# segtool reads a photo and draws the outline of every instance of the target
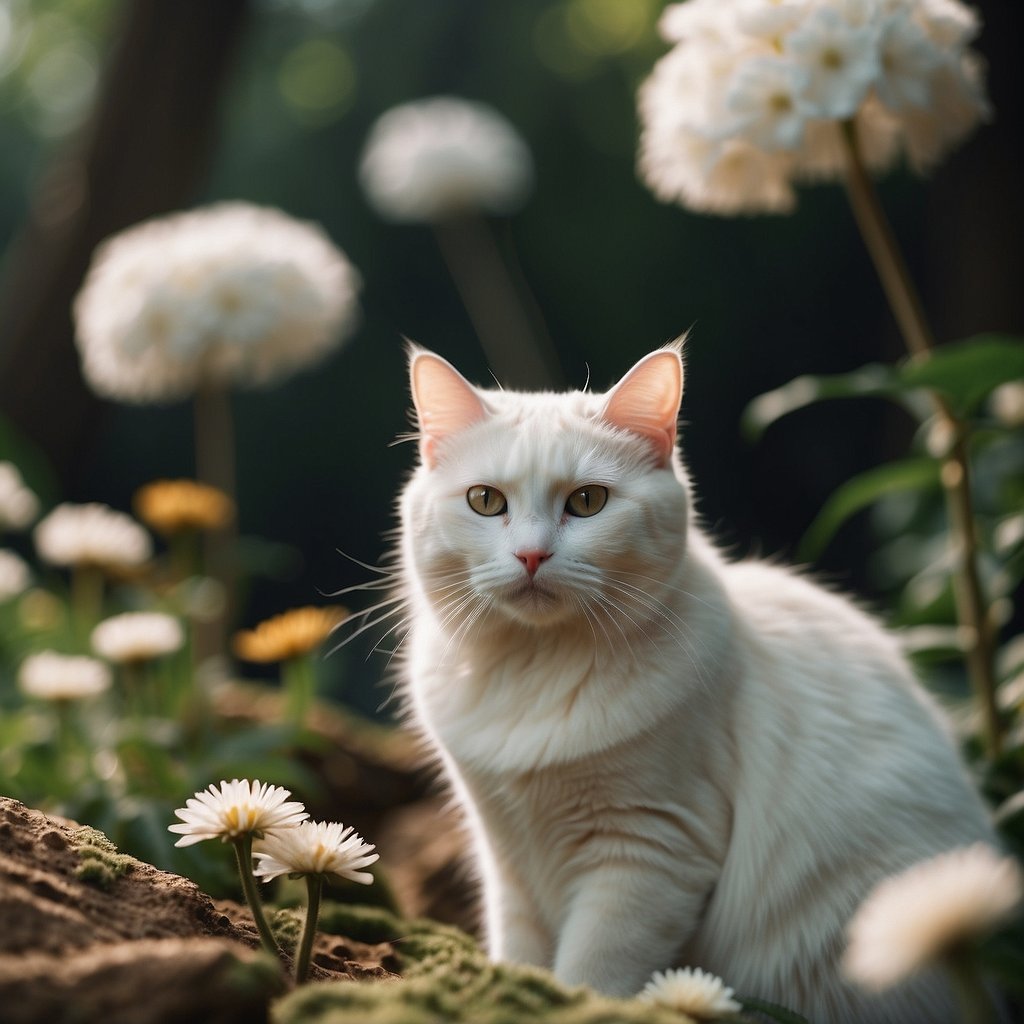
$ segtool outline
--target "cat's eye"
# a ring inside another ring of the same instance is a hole
[[[605,505],[608,497],[608,490],[605,486],[595,484],[579,488],[570,494],[564,510],[571,515],[579,517],[590,517],[600,512]]]
[[[507,502],[503,493],[495,488],[484,485],[473,485],[467,492],[467,501],[472,510],[483,516],[495,516],[504,513],[507,509]]]

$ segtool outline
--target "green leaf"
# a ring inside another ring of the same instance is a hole
[[[768,426],[784,416],[806,406],[825,399],[876,396],[890,397],[899,391],[899,377],[893,369],[879,364],[869,364],[849,373],[823,376],[805,375],[795,378],[784,385],[757,397],[749,403],[742,416],[742,429],[749,440],[757,440]]]
[[[929,458],[915,458],[885,464],[858,475],[845,482],[830,496],[802,538],[798,550],[798,558],[803,561],[813,561],[822,553],[837,531],[851,516],[889,493],[911,490],[921,491],[930,490],[939,485],[939,463]]]
[[[908,362],[899,369],[899,377],[904,386],[912,388],[928,388],[941,393],[961,416],[972,414],[994,388],[1004,383],[1024,378],[1024,339],[1007,335],[986,334],[937,347],[928,358]]]
[[[747,996],[737,996],[745,1011],[757,1013],[781,1024],[809,1024],[807,1018],[793,1011],[767,1001]]]

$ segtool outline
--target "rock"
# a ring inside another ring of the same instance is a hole
[[[258,1022],[266,1019],[270,1000],[289,988],[287,970],[258,948],[257,933],[246,908],[229,902],[216,903],[189,880],[120,854],[102,833],[29,809],[17,801],[0,797],[0,1008],[3,1024],[102,1021],[106,1024],[168,1024],[184,1020]],[[314,976],[319,979],[391,978],[394,955],[390,944],[368,945],[321,933],[314,948]]]

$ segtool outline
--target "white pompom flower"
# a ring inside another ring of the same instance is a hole
[[[186,800],[186,807],[177,809],[175,813],[182,821],[168,826],[169,831],[182,834],[175,846],[186,847],[205,840],[219,838],[223,841],[233,841],[246,836],[261,836],[278,829],[292,829],[309,816],[301,803],[288,800],[292,793],[284,788],[255,781],[234,779],[230,782],[222,781],[219,786],[212,785]]]
[[[102,503],[64,503],[54,509],[37,524],[32,536],[39,556],[52,565],[65,567],[96,566],[107,568],[127,568],[141,565],[152,556],[152,543],[145,529],[129,516]]]
[[[159,612],[127,612],[107,618],[95,627],[91,635],[91,644],[96,653],[109,661],[119,664],[149,661],[175,652],[182,648],[185,638],[181,623],[173,616]]]
[[[1019,908],[1024,897],[1024,873],[1017,862],[980,842],[969,847],[959,848],[918,863],[898,875],[883,880],[864,901],[849,924],[849,942],[842,965],[849,978],[869,990],[880,991],[898,983],[963,942],[983,935],[1009,920]]]
[[[8,601],[24,592],[31,583],[31,572],[26,562],[15,552],[5,549],[0,549],[0,603]]]
[[[742,1005],[733,998],[733,990],[715,975],[698,968],[685,967],[655,972],[637,998],[642,1001],[670,1008],[695,1020],[712,1020],[733,1015],[741,1011]]]
[[[39,510],[39,501],[34,492],[26,486],[18,469],[13,463],[5,460],[0,462],[0,529],[24,529],[34,520]]]
[[[846,170],[840,127],[847,122],[854,130],[861,160],[873,171],[887,170],[902,154],[916,171],[925,171],[990,115],[979,56],[969,48],[978,30],[977,14],[957,0],[689,0],[667,7],[658,25],[673,48],[657,63],[637,94],[641,125],[638,167],[641,178],[660,199],[713,213],[787,212],[795,205],[794,183],[811,179],[840,177]]]
[[[27,656],[18,670],[18,686],[26,696],[45,701],[65,701],[80,700],[98,696],[111,686],[111,674],[108,667],[96,659],[85,656],[71,656],[52,651],[43,651]]]
[[[371,129],[361,158],[360,179],[367,198],[383,218],[399,222],[434,222],[465,213],[509,214],[524,202],[532,186],[533,166],[529,148],[509,121],[491,106],[455,97],[439,96],[403,104],[382,113]]]
[[[287,874],[320,875],[337,880],[348,880],[362,884],[371,884],[373,876],[363,869],[380,859],[373,845],[365,843],[352,827],[337,823],[304,821],[295,828],[274,833],[254,844],[253,857],[259,862],[254,873],[263,882]]]
[[[144,403],[180,399],[203,387],[257,386],[274,382],[321,359],[342,341],[356,325],[359,276],[346,257],[317,225],[292,218],[280,210],[239,202],[228,202],[141,222],[99,245],[74,306],[77,342],[86,380],[99,395],[122,401]]]

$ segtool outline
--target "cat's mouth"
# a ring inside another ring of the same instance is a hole
[[[509,602],[518,605],[527,605],[539,607],[548,607],[559,599],[555,591],[531,579],[516,583],[506,589],[503,596]]]

